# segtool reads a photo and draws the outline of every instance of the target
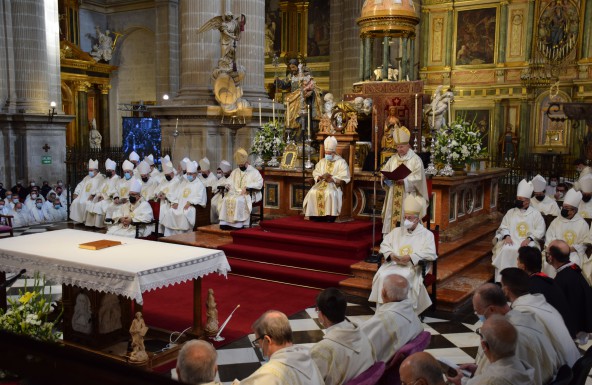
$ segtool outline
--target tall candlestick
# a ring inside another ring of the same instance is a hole
[[[261,104],[261,100],[259,97],[259,104],[258,102],[259,112],[259,126],[262,127],[262,115]]]
[[[272,100],[272,114],[273,120],[275,123],[275,100]]]
[[[311,125],[310,107],[308,104],[307,106],[308,124],[307,123],[308,138],[311,139],[310,125]]]
[[[418,94],[415,94],[415,127],[417,127],[418,115]]]
[[[179,119],[177,116],[176,121],[175,131],[177,131]]]
[[[451,126],[451,102],[449,97],[448,102],[448,124],[450,128]]]
[[[289,116],[289,109],[288,102],[286,102],[285,105],[285,114],[286,112],[285,119],[285,127],[288,128],[289,126],[289,121],[290,123]]]

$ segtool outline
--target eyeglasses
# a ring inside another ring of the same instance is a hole
[[[479,336],[482,342],[483,341],[487,346],[488,344],[488,343],[486,339],[484,337],[480,330],[480,328],[477,328],[475,331],[476,334],[479,335]]]
[[[261,345],[259,341],[264,339],[267,335],[265,334],[261,336],[252,341],[252,345],[256,348],[261,348]]]

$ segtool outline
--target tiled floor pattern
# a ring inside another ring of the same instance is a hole
[[[443,357],[455,363],[466,363],[473,362],[479,342],[479,338],[475,331],[481,324],[471,311],[467,310],[460,314],[440,313],[430,314],[431,317],[426,316],[423,321],[425,330],[429,331],[432,335],[430,344],[427,350],[437,358]],[[263,362],[259,351],[251,345],[255,335],[251,334],[218,349],[219,380],[225,384],[229,384],[235,379],[243,379],[260,367]],[[315,309],[311,307],[289,317],[293,332],[294,343],[309,347],[323,338],[324,333],[318,321]],[[351,321],[357,323],[363,322],[373,315],[374,309],[365,301],[352,297],[352,301],[359,303],[348,303],[347,318]],[[69,228],[85,228],[79,225],[75,226],[71,223],[62,222],[16,229],[15,236]],[[17,298],[19,292],[25,285],[25,279],[19,279],[8,291],[9,298]],[[51,290],[53,298],[59,298],[61,294],[61,286],[49,284],[46,291]],[[580,346],[582,352],[592,346],[592,340],[585,345]],[[592,385],[592,377],[589,377],[585,385]],[[7,278],[11,277],[10,273]]]

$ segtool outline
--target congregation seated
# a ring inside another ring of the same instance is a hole
[[[266,312],[256,320],[252,327],[255,337],[253,343],[260,351],[264,359],[268,361],[248,377],[241,381],[241,385],[278,384],[285,384],[288,377],[291,385],[324,385],[323,378],[311,356],[309,348],[301,346],[294,346],[291,326],[286,315],[278,311],[271,310]]]
[[[495,315],[504,316],[516,329],[518,333],[516,348],[516,354],[517,358],[529,364],[534,370],[534,384],[546,384],[552,379],[559,367],[565,364],[560,358],[550,340],[543,327],[532,314],[520,312],[511,308],[500,286],[492,283],[486,283],[477,288],[472,298],[473,308],[477,316],[483,321]],[[472,372],[476,377],[486,373],[490,362],[484,353],[482,343],[478,349],[474,364],[467,364],[459,365],[462,369]]]
[[[414,311],[412,301],[409,297],[410,288],[409,283],[404,277],[397,274],[393,274],[385,277],[383,281],[382,296],[384,302],[381,306],[377,308],[375,314],[369,319],[359,326],[368,337],[375,353],[377,361],[388,362],[400,348],[418,336],[423,330],[423,325]]]
[[[558,239],[566,242],[570,247],[570,260],[580,266],[587,260],[586,252],[590,228],[586,221],[578,214],[578,207],[581,200],[582,194],[578,191],[571,189],[565,194],[561,215],[553,220],[546,233],[545,242],[546,247],[552,242]],[[542,270],[551,277],[555,277],[555,271],[552,267],[545,263]]]
[[[368,338],[359,326],[346,320],[345,316],[347,304],[344,294],[336,288],[328,288],[319,293],[316,300],[316,304],[319,323],[327,330],[324,337],[311,348],[311,356],[323,378],[325,385],[340,385],[359,375],[372,366],[376,360],[372,346]]]
[[[546,257],[549,264],[556,271],[555,280],[558,286],[562,291],[566,299],[568,307],[574,312],[575,328],[577,332],[576,337],[583,340],[579,343],[586,343],[590,332],[592,332],[592,290],[581,269],[578,265],[570,261],[569,245],[566,242],[559,240],[550,243]]]
[[[530,385],[542,383],[536,381],[535,370],[528,362],[523,360],[517,353],[517,345],[519,342],[519,331],[504,317],[500,315],[493,315],[486,320],[480,330],[480,346],[488,362],[487,368],[466,382],[467,385],[494,384]],[[461,379],[463,376],[460,372],[454,377],[447,377],[451,382],[457,385],[461,385]]]
[[[439,362],[429,353],[425,352],[417,352],[404,359],[399,369],[401,383],[408,384],[439,385],[447,385]]]
[[[224,191],[228,179],[232,170],[232,166],[227,160],[222,160],[219,165],[217,169],[216,174],[217,181],[212,190],[213,195],[211,205],[211,223],[219,223],[219,210],[218,212],[219,205],[222,199],[222,191]]]
[[[380,247],[380,253],[384,255],[385,263],[380,266],[373,279],[372,288],[369,301],[376,302],[378,307],[385,302],[382,293],[384,278],[391,274],[397,274],[406,278],[410,284],[410,297],[416,314],[420,314],[431,306],[432,302],[423,283],[419,261],[433,261],[437,259],[435,242],[433,233],[423,226],[420,219],[425,211],[425,200],[420,196],[408,195],[403,202],[405,222],[400,226],[394,229],[385,236]]]
[[[33,224],[31,219],[30,214],[26,208],[24,207],[22,202],[17,202],[14,207],[11,215],[13,215],[12,224],[14,228],[24,227]]]
[[[528,291],[528,275],[522,270],[518,268],[508,268],[501,271],[502,278],[501,280],[502,288],[511,304],[512,309],[523,313],[532,314],[535,318],[543,327],[553,346],[558,353],[561,364],[567,364],[571,367],[580,356],[580,354],[570,334],[562,317],[558,311],[546,301],[544,296],[540,294],[530,294]]]
[[[39,194],[38,190],[39,189],[35,186],[30,189],[31,192],[27,195],[27,196],[24,202],[25,207],[31,212],[35,209],[38,197],[40,200],[41,198],[42,203],[46,200]]]
[[[195,224],[196,214],[196,210],[195,205],[205,207],[207,203],[207,198],[206,189],[203,183],[197,176],[198,163],[195,161],[183,162],[186,163],[186,175],[182,176],[181,174],[178,176],[179,180],[175,185],[171,187],[166,195],[166,199],[169,204],[164,207],[161,204],[161,223],[164,228],[164,236],[185,233],[192,231]]]
[[[540,212],[530,206],[530,198],[533,193],[533,188],[532,184],[524,179],[518,184],[515,206],[505,214],[493,240],[494,246],[492,252],[492,263],[495,268],[495,282],[499,282],[500,278],[499,272],[505,268],[510,267],[516,267],[517,256],[519,247],[524,246],[539,247],[539,243],[545,234],[545,225],[544,220]]]
[[[240,229],[244,227],[249,227],[252,208],[254,203],[261,201],[262,197],[263,179],[259,171],[248,163],[248,154],[243,148],[239,148],[234,155],[234,160],[238,167],[234,169],[227,180],[225,187],[226,192],[222,200],[218,202],[218,207],[220,228],[225,230]],[[255,194],[250,194],[252,190]]]
[[[160,204],[159,217],[159,226],[158,233],[164,233],[164,227],[162,224],[162,220],[166,212],[170,207],[170,203],[166,196],[176,190],[177,186],[184,179],[181,177],[176,177],[176,173],[172,161],[163,159],[162,164],[162,177],[161,181],[155,190],[156,196]]]
[[[350,182],[351,178],[348,164],[341,156],[336,153],[338,143],[335,137],[329,136],[324,141],[325,156],[316,164],[312,174],[315,182],[314,186],[309,190],[303,201],[303,210],[305,217],[315,221],[334,221],[339,215],[341,210],[343,193],[342,186]]]
[[[35,203],[34,207],[30,210],[31,220],[31,224],[42,224],[48,222],[48,218],[46,217],[45,212],[43,209],[43,204],[44,204],[43,200],[41,196],[38,196],[35,201]]]
[[[51,207],[46,209],[46,214],[49,222],[66,221],[67,219],[67,209],[63,206],[61,201],[57,198],[55,198]]]
[[[86,222],[87,205],[92,202],[95,197],[100,191],[100,187],[103,181],[103,177],[99,172],[98,165],[98,161],[90,159],[88,166],[89,174],[78,184],[74,191],[73,198],[70,208],[70,217],[74,222],[82,224]]]
[[[156,178],[151,178],[151,167],[145,160],[139,163],[137,169],[140,176],[140,180],[142,184],[142,196],[146,201],[153,200],[156,196],[156,189],[158,185]]]
[[[182,383],[193,385],[221,385],[215,379],[218,370],[217,363],[217,354],[216,350],[209,342],[197,339],[186,341],[178,354],[176,368],[177,379]]]
[[[545,179],[541,175],[537,175],[532,179],[533,191],[533,200],[532,198],[530,204],[544,216],[547,215],[558,216],[560,215],[560,211],[559,207],[554,199],[546,195],[545,190],[546,192],[547,183]]]
[[[16,185],[11,188],[11,192],[18,197],[21,202],[25,202],[24,201],[29,193],[29,189],[27,187],[23,186],[23,182],[21,181],[17,181]]]
[[[518,268],[524,270],[528,276],[528,292],[532,294],[542,294],[548,303],[552,305],[561,315],[572,337],[575,337],[576,330],[575,329],[575,313],[576,309],[569,306],[565,295],[554,279],[542,272],[542,254],[540,250],[533,247],[525,246],[518,249]]]
[[[140,181],[134,180],[130,188],[128,199],[129,203],[120,205],[113,213],[113,224],[108,229],[107,234],[134,238],[136,235],[136,227],[133,223],[144,223],[148,224],[153,220],[152,207],[145,201],[141,195],[142,186]],[[141,227],[139,231],[139,237],[145,237],[150,235],[153,230],[153,226],[145,225],[136,225]]]

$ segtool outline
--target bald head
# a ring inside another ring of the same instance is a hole
[[[517,333],[516,329],[504,316],[498,315],[493,315],[484,322],[481,332],[485,346],[489,351],[490,358],[491,363],[498,359],[514,356],[515,352],[517,340]]]
[[[509,309],[505,295],[502,290],[498,285],[491,283],[486,283],[477,288],[475,292],[472,300],[474,311],[478,314],[484,315],[486,318],[493,313],[505,314]]]
[[[195,385],[214,381],[217,370],[217,353],[213,346],[208,342],[201,340],[191,340],[185,343],[178,356],[176,368],[179,380],[185,383]]]
[[[420,379],[423,379],[425,384],[430,385],[443,385],[445,384],[441,367],[436,359],[430,354],[426,352],[418,352],[407,357],[402,363],[399,370],[400,374],[401,382],[409,384],[416,382]]]
[[[287,316],[282,312],[274,310],[269,310],[257,319],[252,326],[252,329],[257,337],[265,336],[269,336],[276,344],[281,345],[292,343],[292,330]]]
[[[384,303],[393,302],[398,302],[402,301],[408,297],[409,283],[406,278],[400,275],[396,274],[392,274],[385,277],[383,284],[383,288],[382,295]]]
[[[561,240],[555,240],[550,243],[548,248],[549,254],[551,258],[551,264],[555,265],[556,264],[561,265],[570,261],[570,247],[565,241]]]

